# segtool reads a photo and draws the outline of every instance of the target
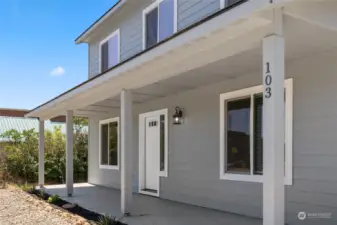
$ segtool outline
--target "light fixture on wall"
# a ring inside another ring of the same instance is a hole
[[[173,116],[173,123],[174,125],[178,125],[182,124],[183,117],[183,113],[181,109],[177,106],[175,109],[175,112]]]

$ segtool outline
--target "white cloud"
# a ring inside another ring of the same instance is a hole
[[[50,76],[61,76],[65,74],[65,69],[63,67],[59,66],[55,68],[50,72]]]

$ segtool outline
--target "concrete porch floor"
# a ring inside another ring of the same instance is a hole
[[[218,225],[261,225],[262,221],[258,219],[247,217],[237,215],[210,209],[195,206],[147,196],[138,194],[133,194],[133,203],[132,216],[123,218],[122,222],[132,225],[191,225],[207,225],[211,224]],[[82,207],[95,212],[119,217],[122,215],[120,209],[120,191],[116,189],[102,187],[84,183],[82,184],[74,184],[74,193],[73,197],[67,197],[66,192],[65,185],[49,185],[45,186],[45,189],[48,194],[57,194],[63,199],[69,202],[76,203]]]

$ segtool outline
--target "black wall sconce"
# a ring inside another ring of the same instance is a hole
[[[182,124],[183,117],[183,113],[181,109],[178,107],[176,107],[175,110],[175,112],[173,116],[173,123],[174,125],[178,125]]]

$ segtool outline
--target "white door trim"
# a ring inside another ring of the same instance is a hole
[[[161,110],[153,111],[141,114],[139,114],[139,193],[150,195],[158,197],[160,196],[160,184],[158,184],[158,189],[157,193],[154,193],[143,191],[145,188],[145,117],[165,115],[165,164],[164,171],[159,171],[159,175],[158,179],[160,179],[160,177],[168,177],[168,109],[163,109]]]

